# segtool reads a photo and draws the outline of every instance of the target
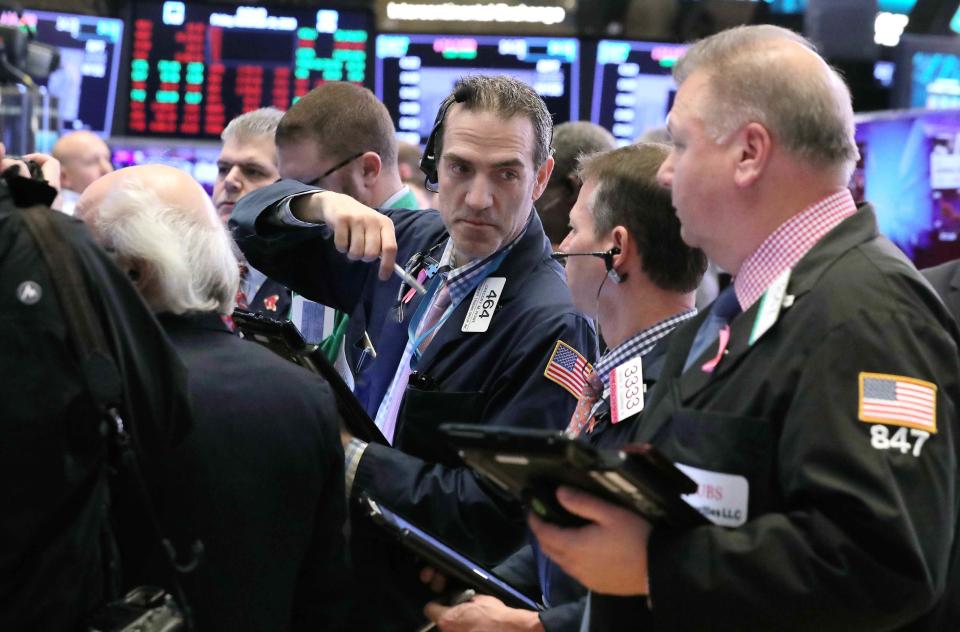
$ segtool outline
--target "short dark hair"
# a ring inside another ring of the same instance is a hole
[[[552,118],[542,98],[529,86],[520,80],[504,75],[473,75],[461,78],[457,81],[451,94],[447,96],[441,104],[440,110],[449,109],[453,102],[462,103],[468,111],[491,112],[505,120],[517,116],[523,116],[530,121],[534,132],[533,163],[537,168],[550,156],[553,126]],[[436,139],[436,150],[434,155],[439,159],[442,155],[443,132]]]
[[[290,107],[278,125],[275,138],[278,147],[289,141],[310,137],[321,145],[326,153],[336,158],[345,158],[360,151],[373,151],[379,155],[383,164],[389,166],[397,164],[397,144],[394,127],[388,111],[370,90],[351,83],[338,81],[325,83],[312,90]]]
[[[641,143],[585,157],[580,162],[580,176],[584,182],[595,178],[598,184],[591,201],[596,235],[603,235],[619,225],[623,225],[637,243],[642,262],[642,270],[658,288],[669,291],[688,292],[696,289],[707,267],[707,260],[703,252],[684,243],[680,234],[680,223],[671,202],[671,193],[657,182],[656,174],[669,153],[669,146],[653,143]]]

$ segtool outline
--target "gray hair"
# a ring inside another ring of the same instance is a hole
[[[810,41],[789,30],[771,25],[756,25],[730,28],[693,44],[673,69],[674,78],[680,85],[697,70],[707,71],[710,97],[701,114],[708,132],[717,139],[751,121],[760,122],[788,150],[818,167],[839,168],[848,176],[858,157],[854,136],[853,112],[849,89],[837,71],[824,64],[825,72],[791,73],[772,61],[768,54],[785,41],[796,43],[816,53],[816,48]]]
[[[527,84],[517,79],[504,75],[473,75],[461,78],[457,81],[451,94],[447,96],[441,104],[440,109],[448,108],[455,101],[462,104],[466,110],[493,113],[503,119],[507,119],[517,116],[523,116],[531,122],[534,133],[533,163],[537,168],[550,156],[553,125],[552,118],[542,98]],[[442,152],[443,133],[436,140],[436,156],[440,157]]]
[[[554,128],[553,140],[555,165],[551,179],[558,179],[577,174],[579,157],[602,151],[607,151],[616,148],[616,139],[609,131],[602,127],[593,123],[582,121],[564,122]]]
[[[114,251],[119,258],[144,261],[152,270],[145,296],[155,312],[183,313],[216,311],[226,315],[233,311],[239,280],[239,269],[232,240],[211,206],[207,205],[202,210],[171,205],[139,178],[132,176],[114,187],[105,197],[94,218],[94,227],[104,246]]]
[[[266,107],[247,112],[231,120],[223,130],[220,137],[224,141],[231,139],[242,140],[260,136],[268,136],[273,139],[279,123],[285,112],[273,107]]]

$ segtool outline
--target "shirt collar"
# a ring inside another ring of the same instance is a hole
[[[766,238],[759,248],[745,260],[734,282],[734,286],[738,301],[743,310],[749,309],[779,275],[788,269],[793,268],[816,243],[845,219],[856,213],[856,205],[849,190],[845,188],[812,205],[791,217]]]
[[[636,357],[646,355],[662,339],[674,330],[681,323],[695,316],[698,312],[694,307],[662,320],[647,328],[635,334],[617,346],[606,351],[596,364],[595,371],[603,384],[605,398],[609,388],[610,374],[613,369]]]
[[[487,270],[487,266],[498,257],[511,251],[527,231],[532,221],[533,215],[532,212],[523,230],[510,242],[485,258],[477,259],[456,268],[451,268],[451,262],[453,255],[453,246],[452,239],[448,239],[440,259],[440,273],[446,272],[446,283],[449,289],[452,302],[456,304],[466,296],[476,285],[477,277],[489,274],[493,270]]]
[[[397,203],[408,194],[412,192],[411,191],[408,186],[404,185],[396,192],[384,201],[381,205],[377,205],[381,208],[394,208]]]

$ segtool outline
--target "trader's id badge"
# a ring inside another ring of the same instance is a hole
[[[642,371],[642,359],[638,356],[619,366],[610,372],[610,381],[611,422],[615,424],[642,411],[644,404],[644,387]]]
[[[488,330],[493,314],[500,299],[506,281],[506,277],[487,277],[476,289],[462,325],[461,331],[467,333],[482,333]]]
[[[788,269],[776,277],[761,297],[757,315],[752,328],[748,343],[751,346],[769,330],[777,321],[784,306],[792,301],[792,297],[788,299],[787,291],[792,269]]]

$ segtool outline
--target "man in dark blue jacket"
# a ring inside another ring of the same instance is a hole
[[[636,399],[635,414],[621,416],[612,409],[610,397],[614,377],[628,371],[641,377],[644,392],[657,381],[673,330],[696,315],[695,291],[707,265],[704,253],[683,243],[669,192],[656,181],[657,171],[670,150],[661,144],[638,144],[584,157],[573,174],[584,183],[569,216],[569,233],[559,246],[567,261],[568,282],[576,306],[594,317],[608,349],[596,363],[595,377],[584,391],[567,431],[595,445],[610,447],[624,443],[639,420],[644,398]],[[504,580],[526,593],[539,595],[546,608],[539,612],[509,608],[494,597],[484,596],[449,609],[439,604],[428,605],[428,613],[442,631],[474,632],[494,628],[503,632],[515,631],[578,632],[584,608],[586,590],[544,557],[535,546],[524,546],[494,571]]]
[[[550,177],[554,161],[550,156],[551,118],[541,98],[526,85],[505,77],[471,77],[461,81],[442,105],[424,163],[431,185],[439,184],[440,211],[374,211],[344,196],[287,180],[244,197],[231,219],[237,241],[252,263],[307,297],[362,317],[378,357],[371,369],[361,367],[358,381],[367,385],[361,401],[390,440],[392,447],[347,441],[347,481],[354,493],[363,490],[479,561],[492,564],[520,545],[524,531],[519,507],[497,497],[449,452],[435,430],[443,422],[481,422],[496,425],[562,429],[573,412],[583,373],[597,346],[591,323],[574,309],[561,267],[550,259],[550,247],[533,207]],[[423,298],[391,274],[396,260],[429,288]]]

